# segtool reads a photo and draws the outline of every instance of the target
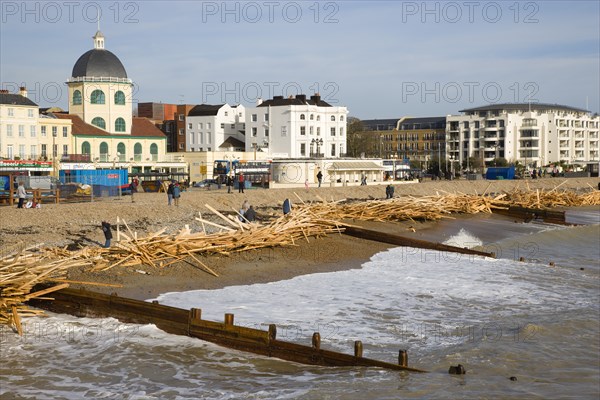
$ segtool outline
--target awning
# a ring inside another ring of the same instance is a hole
[[[353,161],[351,162],[336,162],[332,163],[331,169],[335,171],[362,171],[375,170],[379,171],[384,170],[384,167],[379,165],[374,162],[366,161]]]

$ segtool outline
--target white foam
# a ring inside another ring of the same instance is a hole
[[[481,240],[467,231],[462,227],[459,232],[455,235],[446,240],[443,244],[463,248],[473,248],[479,246],[483,244]]]

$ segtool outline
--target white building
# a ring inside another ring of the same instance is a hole
[[[538,167],[561,161],[582,166],[589,162],[599,161],[599,131],[600,119],[598,115],[591,115],[589,111],[567,106],[537,103],[523,104],[498,104],[462,110],[463,115],[447,117],[447,141],[449,158],[461,163],[469,157],[475,157],[489,164],[496,158],[504,157],[508,162],[517,162],[532,167]]]
[[[28,98],[26,87],[21,87],[19,93],[12,94],[5,90],[0,91],[0,158],[12,160],[52,161],[56,158],[60,159],[64,155],[69,154],[73,148],[71,133],[72,125],[71,121],[66,121],[47,118],[39,113],[39,106]]]
[[[245,147],[245,137],[244,133],[245,127],[245,109],[243,105],[231,106],[227,104],[215,105],[202,104],[192,108],[185,119],[186,150],[190,152],[199,151],[244,151]]]
[[[339,157],[346,155],[346,122],[348,111],[346,107],[335,107],[322,100],[319,95],[313,95],[308,100],[304,94],[293,97],[276,96],[272,99],[263,102],[259,101],[256,107],[246,107],[246,151],[266,151],[274,158]]]

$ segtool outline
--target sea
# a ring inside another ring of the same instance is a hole
[[[495,251],[497,259],[398,247],[376,254],[359,269],[306,275],[271,283],[161,294],[156,300],[175,307],[203,309],[203,318],[222,321],[224,313],[234,313],[236,324],[265,329],[272,323],[278,324],[277,338],[309,345],[313,332],[320,332],[322,348],[353,354],[353,341],[362,340],[365,357],[397,363],[399,350],[407,350],[409,366],[430,371],[422,374],[361,367],[330,368],[304,365],[223,348],[197,339],[167,334],[152,325],[124,324],[112,318],[94,319],[55,314],[27,319],[22,338],[3,327],[0,336],[0,399],[407,399],[599,399],[600,390],[600,210],[596,208],[568,210],[567,219],[578,226],[562,226],[533,222],[525,224],[491,218],[447,223],[443,228],[446,243]],[[465,375],[449,375],[449,366],[461,364],[467,370]]]

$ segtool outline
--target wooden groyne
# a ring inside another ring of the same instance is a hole
[[[267,331],[235,325],[233,314],[225,314],[223,323],[202,319],[202,310],[197,308],[186,310],[174,307],[132,299],[98,293],[85,290],[67,288],[52,293],[53,299],[36,298],[29,301],[30,305],[53,312],[70,314],[80,317],[113,317],[125,323],[153,324],[167,333],[194,337],[229,348],[303,364],[332,367],[377,367],[392,370],[416,372],[427,372],[420,369],[408,367],[406,351],[400,349],[397,364],[367,358],[363,357],[362,341],[355,341],[353,355],[322,349],[320,333],[314,332],[310,346],[278,340],[276,324],[271,324]],[[34,290],[43,290],[44,286],[39,284]]]
[[[343,232],[345,234],[363,239],[381,242],[401,246],[434,250],[445,252],[449,252],[472,255],[476,255],[495,258],[495,253],[475,250],[433,242],[418,239],[410,238],[398,235],[382,232],[351,226],[347,226]]]
[[[517,206],[511,206],[506,209],[497,209],[493,211],[495,213],[521,219],[526,222],[540,219],[546,223],[565,225],[573,225],[566,222],[565,215],[565,211],[532,208]]]

